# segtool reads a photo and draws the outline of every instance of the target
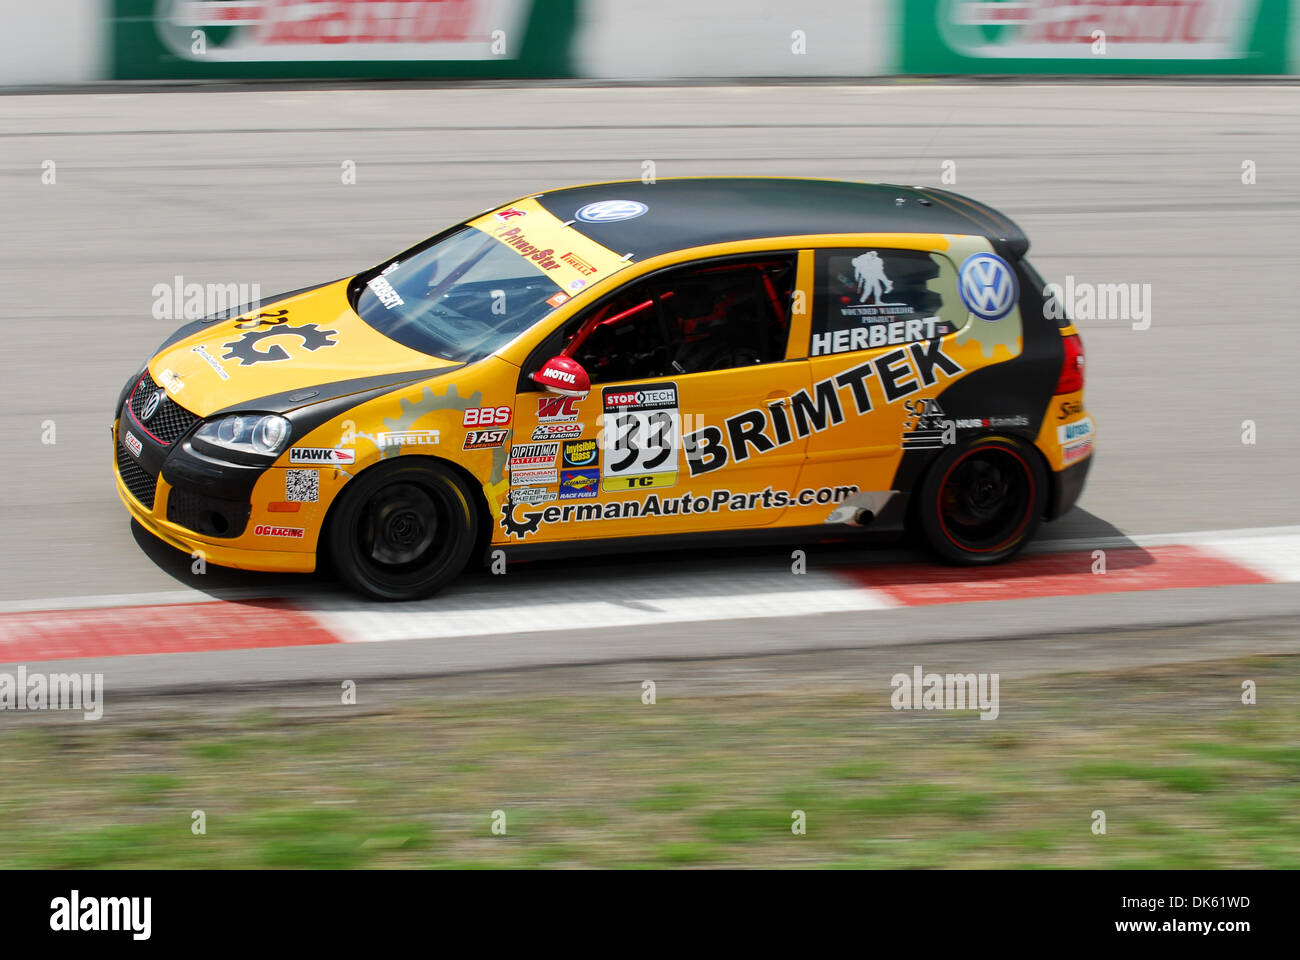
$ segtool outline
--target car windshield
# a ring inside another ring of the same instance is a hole
[[[365,283],[353,286],[354,309],[370,326],[399,343],[437,357],[470,363],[489,355],[540,320],[568,298],[559,285],[532,260],[473,227],[465,226],[404,254],[361,278]]]

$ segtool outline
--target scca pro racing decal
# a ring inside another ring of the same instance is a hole
[[[298,338],[303,348],[313,352],[321,348],[334,346],[338,344],[333,338],[338,332],[334,330],[320,330],[315,322],[297,326],[277,325],[264,329],[247,331],[236,340],[223,344],[227,351],[220,359],[238,359],[241,367],[263,362],[275,362],[288,360],[291,354],[279,343],[272,344],[263,349],[257,347],[264,339],[291,336]]]
[[[676,485],[678,469],[677,451],[680,446],[680,415],[676,383],[664,383],[646,387],[603,387],[602,392],[603,408],[602,423],[605,461],[602,477],[602,490],[615,492]]]
[[[706,495],[696,495],[689,491],[671,495],[651,493],[640,499],[584,504],[555,504],[536,510],[524,510],[519,503],[505,503],[502,507],[501,525],[508,535],[522,539],[538,531],[542,524],[663,517],[696,514],[732,513],[802,506],[839,504],[860,491],[856,484],[831,487],[807,488],[794,492],[766,488],[761,491],[737,493],[727,490],[714,490]]]
[[[778,401],[761,408],[754,408],[727,418],[722,426],[707,426],[685,437],[684,444],[689,471],[692,477],[719,469],[731,462],[743,462],[753,455],[760,455],[844,422],[849,401],[860,416],[873,410],[872,393],[879,394],[888,405],[939,382],[939,373],[953,379],[965,370],[943,351],[943,342],[936,340],[893,350],[849,370],[835,374],[793,394],[787,403]]]

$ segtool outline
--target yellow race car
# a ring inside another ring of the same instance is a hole
[[[132,517],[161,540],[217,564],[254,570],[309,572],[328,562],[351,587],[374,598],[427,597],[473,560],[541,551],[645,548],[729,535],[825,540],[860,531],[916,530],[947,561],[980,564],[1004,560],[1078,499],[1091,459],[1096,428],[1083,406],[1083,353],[1079,337],[1024,256],[1029,243],[1017,225],[987,206],[942,190],[814,179],[694,178],[585,185],[529,196],[452,227],[367,271],[242,311],[190,323],[172,335],[122,389],[113,430],[117,489]]]

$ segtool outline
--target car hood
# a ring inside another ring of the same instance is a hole
[[[249,408],[286,406],[285,399],[311,401],[310,391],[336,394],[350,383],[361,385],[381,379],[402,380],[401,374],[432,375],[461,365],[413,350],[379,333],[352,310],[346,295],[348,280],[342,280],[260,306],[237,317],[191,324],[157,352],[147,365],[150,375],[178,405],[201,417],[249,403]],[[278,401],[273,405],[253,403],[272,396]]]

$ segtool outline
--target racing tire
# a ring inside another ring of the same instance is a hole
[[[921,486],[918,513],[922,533],[930,549],[947,562],[962,565],[987,565],[1001,562],[1015,555],[1032,537],[1045,510],[1048,489],[1046,472],[1038,452],[1029,444],[1014,437],[984,436],[959,445],[941,455],[929,470]]]
[[[332,515],[328,535],[328,555],[338,576],[352,589],[372,599],[391,601],[417,600],[431,596],[463,571],[478,539],[479,515],[471,488],[457,473],[437,461],[402,462],[381,463],[363,472],[346,486]]]

